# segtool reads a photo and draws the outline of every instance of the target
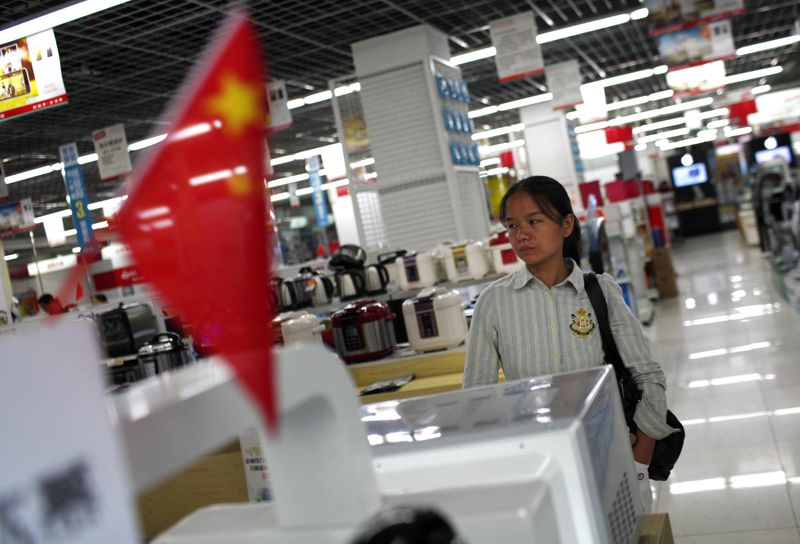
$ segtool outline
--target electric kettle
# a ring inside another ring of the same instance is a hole
[[[312,297],[314,306],[323,306],[331,303],[333,298],[336,293],[336,288],[335,283],[331,276],[319,274],[316,274],[314,280],[315,284]]]
[[[298,301],[294,286],[291,282],[287,282],[278,277],[273,277],[272,282],[273,288],[277,293],[280,307],[280,311],[288,311],[297,307],[297,301]]]
[[[341,270],[336,273],[337,293],[341,301],[347,301],[356,299],[360,297],[364,294],[365,284],[364,274],[361,270],[351,269],[353,270]]]
[[[373,295],[387,292],[386,288],[389,283],[390,279],[389,273],[386,267],[381,264],[368,265],[364,270],[365,288],[365,293],[368,295]]]

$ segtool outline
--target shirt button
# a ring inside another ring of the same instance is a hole
[[[555,323],[552,323],[550,324],[551,330],[556,330],[556,325]]]

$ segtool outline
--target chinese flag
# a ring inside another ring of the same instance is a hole
[[[129,195],[119,212],[118,223],[123,240],[130,248],[137,267],[169,306],[174,307],[193,327],[202,342],[211,344],[232,366],[240,382],[261,409],[268,428],[277,429],[276,394],[273,377],[270,322],[273,311],[268,292],[270,270],[264,176],[267,105],[261,51],[253,26],[244,16],[232,16],[197,67],[195,75],[182,90],[184,101],[170,108],[168,137],[148,155],[133,175]]]
[[[76,285],[75,298],[76,303],[82,299],[84,295],[84,290],[81,282],[79,280]]]

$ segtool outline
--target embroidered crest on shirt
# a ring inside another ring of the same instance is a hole
[[[592,314],[581,308],[575,313],[571,314],[572,321],[569,327],[570,331],[575,335],[581,337],[588,337],[595,329],[596,325],[592,318]]]

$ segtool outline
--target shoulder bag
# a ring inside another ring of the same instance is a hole
[[[595,273],[585,273],[584,278],[585,288],[595,313],[602,341],[606,364],[612,364],[618,383],[625,419],[631,433],[636,434],[637,428],[633,418],[637,405],[641,398],[641,391],[635,383],[629,369],[625,366],[612,335],[607,303]],[[662,439],[656,441],[651,462],[649,466],[649,479],[662,481],[666,480],[680,455],[685,437],[685,432],[683,426],[675,415],[668,409],[666,419],[666,423],[671,427],[679,430]]]

